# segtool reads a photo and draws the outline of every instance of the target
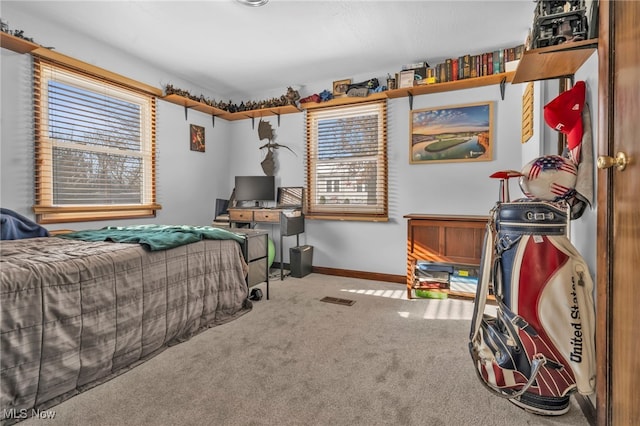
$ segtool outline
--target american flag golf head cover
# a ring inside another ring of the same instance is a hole
[[[527,198],[549,201],[556,201],[566,199],[574,195],[577,176],[577,166],[570,160],[564,157],[557,155],[548,155],[534,159],[521,169],[520,187]]]

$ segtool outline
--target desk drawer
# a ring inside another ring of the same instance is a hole
[[[256,235],[247,234],[246,237],[247,238],[246,243],[247,244],[246,251],[246,261],[251,262],[256,259],[268,257],[268,235],[265,231],[265,233],[256,234]]]
[[[229,210],[230,221],[234,222],[252,222],[254,219],[253,214],[253,210],[247,210],[237,209],[233,210]]]
[[[280,211],[278,210],[256,210],[252,213],[254,213],[254,222],[266,222],[279,223],[280,217],[279,219]]]

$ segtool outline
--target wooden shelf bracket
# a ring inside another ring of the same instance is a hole
[[[506,80],[508,80],[504,76],[500,83],[500,88],[501,100],[504,100],[505,98]]]

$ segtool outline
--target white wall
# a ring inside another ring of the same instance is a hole
[[[218,119],[213,128],[210,116],[194,111],[189,111],[187,121],[184,116],[184,108],[164,101],[158,101],[157,110],[157,189],[158,202],[164,207],[158,213],[156,218],[120,221],[116,224],[131,224],[148,223],[210,225],[216,198],[229,198],[230,171],[227,159],[230,136],[229,123]],[[0,159],[2,169],[0,173],[0,205],[33,219],[32,207],[34,202],[33,125],[31,83],[31,57],[1,49],[2,119]],[[191,151],[189,144],[189,124],[196,124],[205,127],[206,144],[204,153]],[[69,228],[75,229],[96,228],[115,223],[97,221],[81,223],[46,225],[51,230]]]
[[[413,109],[417,109],[489,101],[494,102],[494,147],[493,161],[432,164],[409,164],[409,98],[388,100],[389,222],[367,222],[308,220],[300,243],[314,245],[314,265],[326,267],[387,274],[404,275],[406,266],[406,220],[403,216],[410,213],[487,215],[498,197],[498,182],[488,177],[497,170],[516,169],[543,150],[544,139],[541,122],[542,93],[536,95],[536,111],[540,111],[534,125],[541,132],[526,144],[521,144],[521,101],[524,85],[506,85],[505,100],[500,100],[499,85],[414,97]],[[215,198],[227,198],[232,188],[234,175],[262,174],[261,164],[265,151],[258,148],[266,142],[258,139],[257,118],[253,128],[251,119],[229,122],[217,118],[213,128],[210,116],[190,110],[186,121],[183,107],[158,100],[157,140],[158,150],[158,197],[163,207],[155,220],[121,221],[117,223],[209,224],[212,218]],[[30,217],[33,203],[33,149],[30,57],[2,49],[2,68],[0,205]],[[117,52],[95,40],[79,39],[61,29],[17,15],[11,16],[10,10],[3,9],[3,17],[37,39],[50,41],[61,52],[158,87],[169,81],[181,88],[192,89],[188,82],[177,80],[123,52]],[[304,113],[281,115],[279,127],[275,116],[265,117],[275,130],[276,142],[292,149],[278,148],[276,185],[281,186],[304,186],[305,128]],[[589,260],[595,259],[595,211],[589,211],[573,233],[578,246]],[[190,152],[188,135],[190,123],[206,127],[206,153]],[[590,98],[596,106],[596,84],[597,66],[587,65],[582,72],[588,80]],[[71,224],[49,225],[49,229],[70,228],[97,228],[114,222],[88,222]],[[295,237],[286,237],[284,261],[288,261],[288,248],[295,244]],[[272,233],[274,241],[278,242],[278,226],[266,226]],[[510,186],[513,199],[519,196],[517,182]],[[311,82],[308,87],[326,87]]]
[[[488,162],[443,163],[433,164],[409,164],[409,98],[388,100],[389,213],[389,222],[364,222],[317,220],[306,220],[306,233],[301,236],[300,243],[314,246],[313,262],[316,266],[400,275],[406,273],[406,220],[403,216],[410,213],[487,215],[498,195],[498,182],[488,177],[496,170],[520,168],[520,131],[521,125],[520,110],[522,89],[517,85],[507,85],[504,101],[500,99],[499,85],[414,97],[413,110],[417,109],[489,101],[494,103],[494,159]],[[277,184],[284,186],[304,185],[305,120],[302,114],[281,115],[279,128],[276,117],[264,117],[272,126],[278,143],[290,147],[296,155],[281,147],[277,152],[278,160]],[[260,163],[263,156],[258,147],[265,143],[257,137],[257,119],[253,130],[250,119],[232,123],[233,142],[230,161],[233,174],[262,174]],[[288,248],[296,243],[293,236],[285,239],[284,260],[288,262]],[[276,243],[279,237],[277,226],[266,225],[265,229],[272,231]]]

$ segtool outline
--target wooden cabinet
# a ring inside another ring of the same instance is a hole
[[[413,298],[413,290],[417,288],[416,269],[418,262],[422,261],[443,264],[474,266],[480,265],[484,235],[488,217],[478,216],[408,214],[403,217],[408,220],[407,229],[407,298]],[[468,296],[473,294],[460,292]],[[459,293],[449,290],[453,294]]]

